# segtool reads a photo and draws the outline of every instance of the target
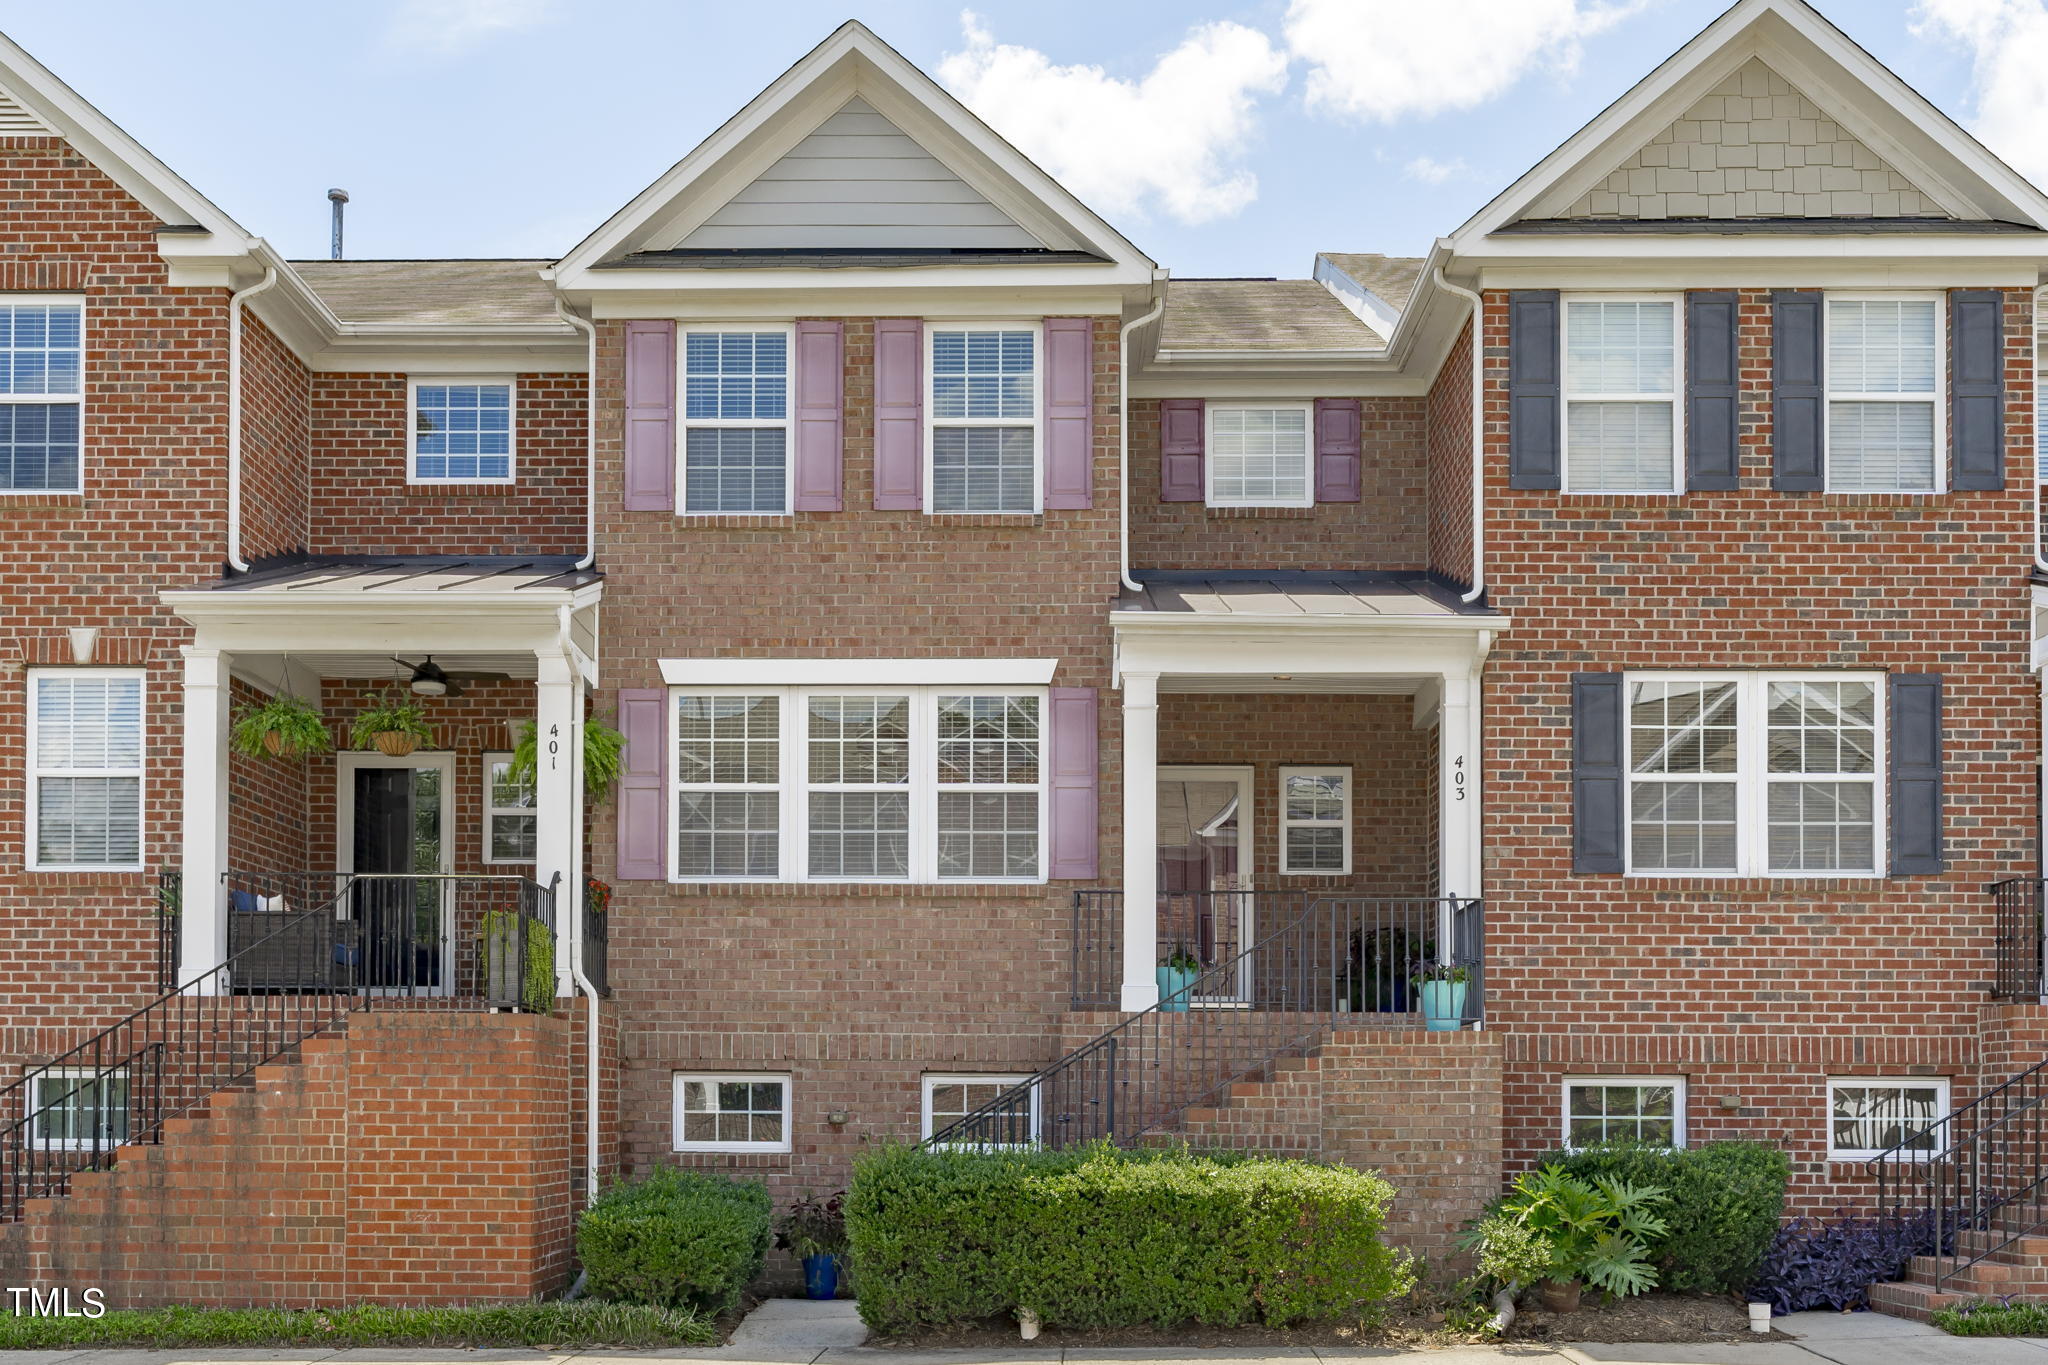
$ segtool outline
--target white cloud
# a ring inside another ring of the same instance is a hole
[[[1460,158],[1442,161],[1426,156],[1419,156],[1407,162],[1403,168],[1403,174],[1408,178],[1430,184],[1440,184],[1457,177],[1463,176],[1468,170],[1466,163]]]
[[[1234,215],[1257,197],[1257,179],[1241,162],[1255,129],[1257,98],[1285,88],[1288,61],[1263,33],[1225,21],[1198,26],[1137,81],[1113,77],[1098,65],[1056,65],[1038,49],[998,43],[979,16],[968,10],[961,17],[966,47],[939,62],[938,77],[966,105],[1084,201],[1105,214],[1140,213],[1156,206],[1185,224]]]
[[[2048,184],[2048,5],[2041,0],[1919,0],[1916,10],[1915,36],[1942,38],[1961,44],[1971,52],[1974,66],[1976,115],[1971,129],[1988,148],[2039,185]]]
[[[393,47],[452,52],[499,34],[532,28],[551,18],[552,0],[401,0],[386,33]]]
[[[1408,3],[1362,3],[1358,0],[1291,0],[1283,27],[1291,54],[1309,65],[1305,99],[1310,110],[1353,120],[1382,122],[1472,108],[1503,94],[1532,69],[1543,68],[1562,78],[1576,71],[1583,39],[1607,29],[1642,8],[1648,0],[1412,0]]]

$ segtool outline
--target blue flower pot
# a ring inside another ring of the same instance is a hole
[[[1185,1012],[1188,1008],[1189,994],[1201,974],[1200,969],[1179,969],[1169,966],[1161,966],[1156,969],[1156,978],[1161,1001],[1161,1010],[1168,1012]]]
[[[1429,980],[1420,983],[1421,1006],[1426,1029],[1430,1031],[1453,1031],[1462,1026],[1468,983],[1459,981]]]
[[[837,1257],[829,1253],[803,1257],[802,1262],[807,1300],[830,1300],[837,1297],[839,1270]]]

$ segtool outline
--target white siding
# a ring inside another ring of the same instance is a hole
[[[683,247],[732,248],[797,247],[1036,247],[1042,244],[858,97],[845,106],[677,244]]]

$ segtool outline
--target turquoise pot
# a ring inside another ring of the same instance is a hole
[[[1156,969],[1156,978],[1160,995],[1162,1012],[1185,1012],[1188,1008],[1189,993],[1201,974],[1200,969],[1181,969],[1162,965]]]
[[[1462,1026],[1468,983],[1459,981],[1431,980],[1419,983],[1421,1006],[1427,1031],[1453,1031]]]

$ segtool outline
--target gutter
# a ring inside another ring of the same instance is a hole
[[[1431,278],[1437,286],[1468,301],[1471,306],[1471,371],[1470,410],[1471,440],[1472,567],[1473,581],[1470,590],[1461,596],[1461,601],[1471,603],[1480,600],[1486,592],[1484,568],[1484,444],[1483,365],[1483,301],[1477,292],[1448,281],[1440,264],[1432,267]]]
[[[1129,392],[1129,336],[1134,330],[1159,318],[1164,310],[1166,271],[1157,271],[1154,280],[1155,299],[1150,310],[1141,316],[1123,324],[1119,331],[1119,473],[1120,549],[1119,570],[1121,587],[1134,592],[1142,590],[1132,576],[1130,546],[1130,483],[1128,402]]]
[[[586,335],[588,357],[586,409],[586,552],[572,567],[577,570],[590,569],[596,557],[596,453],[598,394],[597,340],[594,324],[571,311],[564,302],[557,300],[557,310],[562,319]]]
[[[234,292],[229,299],[228,375],[226,531],[225,537],[228,563],[235,572],[247,573],[251,564],[241,555],[241,490],[242,400],[241,367],[243,309],[246,300],[274,286],[279,278],[276,266],[266,266],[263,278],[257,283]]]

